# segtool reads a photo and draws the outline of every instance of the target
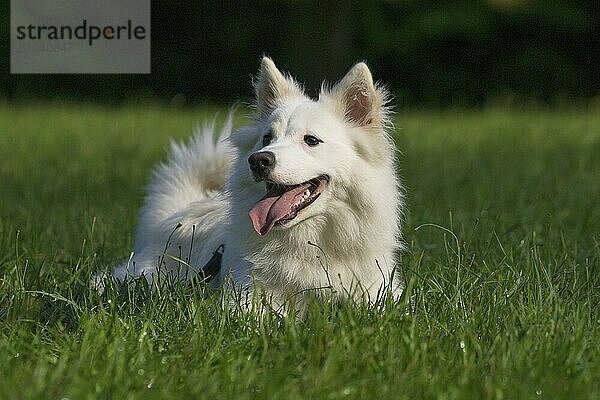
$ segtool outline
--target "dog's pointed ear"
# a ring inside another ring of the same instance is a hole
[[[385,104],[387,100],[387,92],[382,88],[375,85],[370,71],[365,63],[361,62],[353,66],[340,82],[332,88],[331,93],[336,99],[346,120],[352,124],[361,127],[365,127],[382,128],[387,119],[387,108]]]
[[[262,116],[271,113],[283,99],[294,97],[303,97],[302,91],[292,78],[284,76],[277,68],[272,60],[268,57],[263,57],[257,79],[254,84],[256,95],[256,99],[257,113]]]

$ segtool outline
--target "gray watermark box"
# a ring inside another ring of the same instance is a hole
[[[40,73],[72,73],[76,74],[95,73],[110,73],[114,74],[131,73],[150,73],[150,0],[121,1],[93,0],[11,0],[10,55],[10,71],[17,74]]]

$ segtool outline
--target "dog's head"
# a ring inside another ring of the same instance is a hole
[[[331,88],[323,87],[317,101],[308,98],[293,79],[282,74],[270,58],[264,57],[256,84],[256,114],[253,124],[233,137],[241,157],[239,163],[246,163],[245,185],[257,189],[246,193],[252,198],[249,214],[254,230],[260,235],[265,235],[274,227],[289,228],[315,216],[325,216],[334,206],[338,212],[344,207],[351,213],[363,195],[370,190],[378,190],[368,181],[381,178],[374,175],[387,172],[393,165],[393,146],[385,130],[388,119],[385,90],[374,84],[369,68],[363,62],[354,65],[341,81]],[[391,172],[391,183],[395,185],[395,175]]]

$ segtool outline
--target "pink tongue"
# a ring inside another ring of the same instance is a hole
[[[249,212],[249,216],[252,222],[254,229],[259,235],[263,235],[267,234],[277,221],[284,219],[290,215],[292,205],[297,197],[301,197],[306,189],[310,187],[310,183],[306,183],[293,188],[279,196],[269,193],[252,207]]]

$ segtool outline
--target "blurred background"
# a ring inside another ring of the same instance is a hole
[[[206,2],[152,1],[152,74],[145,75],[10,75],[8,55],[1,61],[0,82],[0,99],[15,101],[70,99],[114,104],[149,100],[184,106],[202,103],[227,104],[237,100],[246,101],[252,98],[251,77],[256,73],[261,55],[272,56],[280,69],[290,72],[305,84],[309,94],[316,94],[323,79],[336,80],[357,60],[366,60],[377,78],[389,85],[398,106],[415,107],[477,106],[495,100],[537,101],[550,104],[587,101],[600,94],[600,0],[552,0],[406,1],[299,2],[295,1]],[[0,16],[0,54],[9,54],[9,4],[3,1]]]

